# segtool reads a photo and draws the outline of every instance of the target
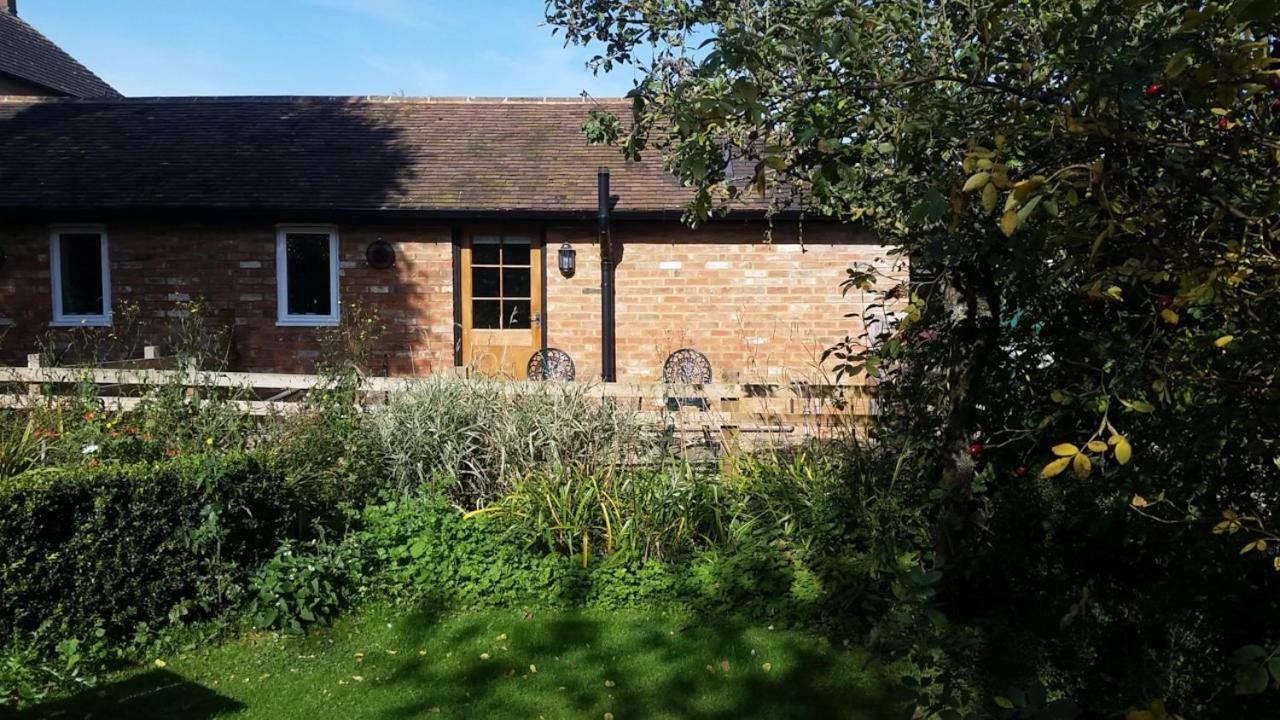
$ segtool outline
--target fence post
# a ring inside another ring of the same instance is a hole
[[[39,353],[34,353],[27,356],[27,367],[33,369],[39,369],[41,366],[41,357]],[[29,397],[38,398],[41,394],[41,388],[39,383],[30,383],[28,387],[27,393]]]

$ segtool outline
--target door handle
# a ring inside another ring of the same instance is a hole
[[[542,321],[541,312],[535,312],[532,319],[534,327],[541,327]]]

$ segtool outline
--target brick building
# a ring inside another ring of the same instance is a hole
[[[580,379],[602,377],[612,347],[617,380],[652,380],[670,351],[689,346],[707,355],[717,380],[815,378],[822,350],[856,329],[861,298],[843,295],[840,284],[852,263],[890,264],[881,246],[852,226],[777,215],[770,229],[759,207],[747,207],[693,230],[678,221],[688,194],[654,159],[625,163],[613,148],[588,146],[580,127],[592,108],[627,109],[621,101],[370,98],[199,98],[121,99],[104,84],[92,97],[4,96],[0,107],[0,363],[19,363],[36,345],[85,328],[108,328],[122,307],[136,308],[143,341],[163,343],[184,300],[202,297],[211,316],[231,328],[232,359],[240,370],[311,371],[319,351],[319,334],[351,315],[353,302],[377,313],[388,329],[373,352],[375,362],[395,374],[426,374],[465,364],[483,373],[520,377],[532,352],[557,347],[572,356]],[[597,168],[608,169],[609,246],[613,248],[614,322],[604,322]],[[561,271],[561,254],[573,258],[573,271]]]

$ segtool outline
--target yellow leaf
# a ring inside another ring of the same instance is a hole
[[[1245,554],[1255,550],[1261,550],[1265,549],[1265,545],[1259,546],[1265,541],[1254,541],[1246,544],[1240,552],[1240,554]]]
[[[986,158],[982,158],[976,161],[977,167],[982,170],[986,170],[988,171],[993,169],[994,165],[993,160]]]
[[[1071,462],[1072,458],[1068,457],[1064,457],[1049,463],[1040,473],[1040,478],[1050,478],[1061,474],[1068,466]]]
[[[1225,335],[1215,340],[1215,346],[1220,348],[1224,347],[1233,341],[1234,337],[1231,335]]]
[[[1014,709],[1014,704],[1011,699],[1002,696],[998,696],[993,699],[996,705],[1004,709]]]
[[[984,188],[982,194],[982,203],[984,210],[988,213],[993,212],[998,202],[998,193],[995,184],[988,183]]]
[[[160,668],[164,668],[168,665],[165,660],[156,658],[154,662],[155,667]]]
[[[1079,453],[1080,451],[1076,446],[1070,443],[1063,443],[1053,447],[1052,450],[1053,454],[1059,457],[1070,457]]]
[[[1024,201],[1032,192],[1045,184],[1046,180],[1045,176],[1041,175],[1037,175],[1025,180],[1015,183],[1013,191],[1019,202]]]
[[[1088,456],[1081,452],[1072,458],[1072,464],[1073,470],[1078,478],[1083,479],[1090,475],[1092,468],[1092,463]]]
[[[963,187],[963,192],[968,192],[981,189],[988,184],[990,177],[990,173],[985,171],[976,173],[967,180]]]
[[[1277,555],[1273,560],[1273,567],[1278,571],[1280,571],[1280,555]]]
[[[1219,107],[1211,107],[1211,113],[1217,116],[1225,116],[1229,114],[1229,111],[1223,108]]]
[[[1156,720],[1156,716],[1150,710],[1134,710],[1127,713],[1124,720]]]
[[[1114,450],[1115,458],[1119,464],[1124,465],[1128,463],[1131,459],[1132,449],[1130,444],[1126,439],[1121,436],[1114,436],[1119,438],[1115,444]]]
[[[1161,318],[1167,323],[1171,325],[1177,325],[1179,322],[1179,315],[1171,309],[1167,308],[1160,311]]]
[[[1000,222],[1000,227],[1002,231],[1007,237],[1013,235],[1019,227],[1019,219],[1016,211],[1008,210],[1002,215]]]
[[[1135,494],[1131,501],[1131,506],[1139,508],[1145,507],[1150,504],[1145,498],[1140,495]]]
[[[1090,452],[1099,453],[1105,452],[1108,448],[1107,443],[1099,440],[1093,440],[1088,442],[1087,447]]]

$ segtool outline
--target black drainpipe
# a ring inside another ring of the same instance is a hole
[[[610,223],[609,194],[610,182],[609,169],[601,166],[598,170],[598,208],[597,219],[601,264],[602,328],[602,381],[607,382],[616,382],[614,264],[613,259],[613,250],[610,234]]]

